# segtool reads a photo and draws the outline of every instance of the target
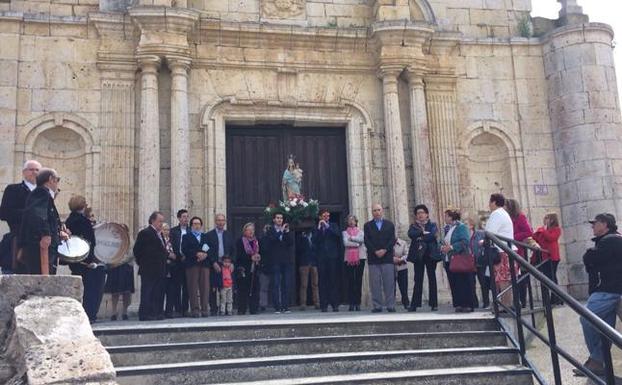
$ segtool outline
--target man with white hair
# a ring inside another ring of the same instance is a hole
[[[5,188],[0,207],[0,219],[7,222],[10,230],[11,255],[14,260],[17,250],[17,236],[19,232],[23,213],[28,195],[36,186],[36,178],[42,166],[37,160],[27,160],[24,164],[22,170],[22,175],[23,179],[21,183],[11,184]],[[5,272],[13,270],[12,261],[3,261],[2,266],[3,272]]]

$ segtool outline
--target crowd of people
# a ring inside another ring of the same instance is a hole
[[[245,223],[237,240],[227,228],[225,214],[216,214],[213,229],[205,231],[203,219],[182,209],[177,212],[178,225],[171,228],[164,221],[164,214],[155,210],[148,219],[148,225],[138,233],[133,250],[141,281],[139,319],[145,321],[179,317],[199,317],[234,314],[234,300],[239,314],[256,314],[272,304],[275,313],[290,313],[291,295],[297,266],[300,311],[310,305],[324,312],[339,311],[342,297],[340,287],[343,276],[349,311],[360,311],[364,271],[367,265],[373,313],[396,312],[396,292],[399,288],[403,309],[413,312],[422,307],[424,276],[428,281],[428,307],[435,312],[439,306],[436,277],[437,265],[442,262],[449,282],[455,312],[471,312],[481,304],[484,309],[491,305],[491,285],[495,285],[501,303],[509,307],[513,304],[511,285],[511,259],[501,247],[484,245],[486,231],[519,242],[511,246],[518,255],[535,265],[556,284],[560,256],[559,241],[561,230],[558,214],[548,213],[534,232],[517,200],[505,198],[502,194],[492,194],[489,201],[490,216],[462,221],[459,209],[451,208],[444,211],[443,225],[439,225],[432,220],[428,208],[424,204],[414,207],[414,220],[407,232],[410,242],[400,239],[392,222],[385,218],[383,207],[377,203],[371,209],[372,219],[360,228],[358,218],[348,215],[343,230],[332,220],[329,210],[321,210],[313,227],[292,229],[280,212],[258,234],[254,223]],[[72,274],[81,276],[84,286],[83,306],[91,322],[95,322],[104,292],[111,294],[112,320],[118,320],[118,301],[122,300],[121,318],[126,320],[134,286],[134,271],[131,263],[110,267],[98,260],[94,253],[96,243],[93,214],[84,196],[75,195],[69,201],[70,216],[62,223],[54,202],[60,180],[58,173],[30,159],[24,165],[22,182],[6,186],[0,206],[0,218],[8,223],[9,230],[0,243],[0,264],[3,274],[55,274],[59,261],[57,250],[59,244],[73,234],[87,241],[91,247],[86,259],[68,264]],[[591,221],[595,245],[585,253],[584,262],[589,278],[589,297],[587,307],[613,327],[622,292],[622,260],[619,256],[622,242],[613,214],[603,213]],[[599,334],[587,321],[581,320],[590,356],[585,365],[595,373],[604,372],[602,342]],[[526,305],[527,276],[519,280],[520,304]],[[408,263],[413,263],[414,281],[412,294],[408,290]],[[480,299],[476,292],[476,280],[480,287]],[[552,302],[560,304],[561,300],[553,295]],[[513,269],[521,277],[518,263]]]

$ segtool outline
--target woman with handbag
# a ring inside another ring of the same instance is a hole
[[[445,211],[445,222],[449,227],[442,242],[441,252],[446,255],[449,262],[449,271],[452,276],[454,289],[452,293],[456,312],[472,312],[474,308],[473,298],[474,286],[474,276],[476,269],[474,256],[470,252],[469,246],[470,236],[468,228],[464,223],[460,222],[461,215],[459,211],[455,209],[449,209]]]
[[[429,305],[432,311],[438,310],[437,284],[436,279],[436,268],[439,261],[438,242],[437,238],[438,228],[436,224],[429,219],[429,209],[424,205],[418,205],[414,208],[416,220],[409,228],[408,235],[411,240],[411,245],[409,249],[407,260],[414,264],[414,287],[412,297],[408,311],[413,313],[417,308],[422,306],[423,284],[424,273],[427,271],[429,292]]]

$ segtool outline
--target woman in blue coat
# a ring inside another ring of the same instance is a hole
[[[475,265],[473,262],[473,270],[469,272],[459,272],[451,271],[451,261],[455,256],[460,255],[470,254],[469,246],[470,236],[468,228],[465,224],[460,221],[461,216],[459,211],[454,209],[449,209],[445,211],[445,222],[449,227],[445,234],[444,238],[441,242],[441,252],[446,255],[449,262],[450,269],[450,273],[452,277],[454,290],[452,291],[454,307],[456,312],[472,312],[475,307],[473,302]]]

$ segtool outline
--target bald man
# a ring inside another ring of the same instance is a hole
[[[218,315],[216,294],[219,284],[222,280],[220,275],[221,271],[220,267],[224,256],[234,257],[234,240],[232,234],[226,230],[226,218],[224,214],[220,213],[215,215],[215,227],[206,234],[209,248],[208,257],[212,265],[210,270],[211,272],[210,281],[211,285],[209,298],[210,310],[211,315]]]
[[[22,167],[22,179],[21,183],[11,184],[6,187],[0,205],[0,219],[7,222],[10,230],[11,254],[13,260],[17,251],[17,236],[20,230],[23,213],[28,195],[36,188],[36,178],[42,166],[37,160],[27,160]],[[11,272],[13,269],[14,259],[13,261],[2,261],[3,272]]]
[[[381,313],[384,306],[388,312],[395,312],[395,269],[393,264],[394,246],[396,239],[396,234],[394,224],[390,221],[384,218],[384,210],[380,204],[374,204],[372,207],[372,213],[373,219],[364,225],[364,241],[368,254],[369,280],[373,306],[372,313]]]

